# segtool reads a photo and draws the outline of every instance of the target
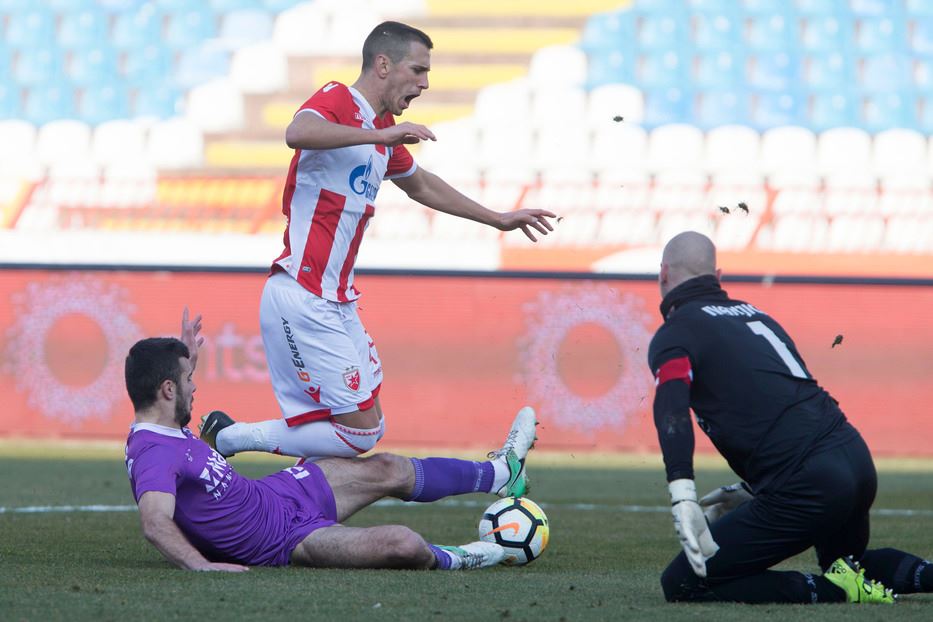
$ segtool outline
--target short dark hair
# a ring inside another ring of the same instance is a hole
[[[410,52],[410,43],[415,42],[425,45],[429,50],[433,48],[433,43],[428,35],[422,31],[411,26],[396,21],[387,21],[377,25],[364,41],[362,53],[363,61],[362,67],[364,71],[374,66],[376,55],[385,54],[394,62],[399,62]]]
[[[177,384],[180,384],[181,368],[179,358],[190,358],[189,348],[179,339],[167,337],[142,339],[132,346],[125,360],[125,379],[127,391],[136,411],[149,407],[155,402],[158,390],[165,380],[171,380]]]

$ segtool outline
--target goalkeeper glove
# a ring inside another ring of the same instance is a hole
[[[699,505],[703,507],[705,516],[709,522],[713,522],[755,497],[746,483],[740,482],[735,484],[718,488],[709,493],[699,500]]]
[[[679,540],[689,562],[695,574],[700,577],[706,577],[706,561],[715,555],[719,549],[709,530],[709,526],[697,501],[695,482],[690,479],[678,479],[669,483],[669,489],[671,497],[673,521]]]

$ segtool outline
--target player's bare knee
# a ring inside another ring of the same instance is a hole
[[[402,526],[387,526],[385,536],[385,552],[391,566],[413,568],[428,568],[433,562],[433,554],[426,542],[421,536],[409,528]]]
[[[389,453],[378,453],[366,459],[373,464],[373,471],[378,474],[379,480],[386,484],[386,494],[395,496],[406,495],[410,490],[414,482],[414,471],[409,458]]]

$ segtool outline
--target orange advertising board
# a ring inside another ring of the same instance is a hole
[[[541,421],[539,447],[563,450],[656,451],[657,445],[651,414],[653,383],[645,361],[648,341],[659,324],[657,284],[646,280],[359,274],[360,314],[380,352],[386,375],[381,397],[388,424],[382,446],[486,447],[497,441],[516,410],[526,402],[537,407]],[[123,386],[123,361],[130,344],[146,336],[177,335],[183,306],[203,315],[205,343],[196,375],[195,416],[219,407],[240,420],[253,421],[280,416],[269,382],[259,329],[258,308],[264,273],[28,270],[0,270],[0,390],[5,398],[0,413],[0,437],[124,439],[133,412]],[[795,339],[812,372],[831,392],[879,455],[933,455],[933,419],[926,413],[933,400],[933,286],[726,283],[729,294],[752,302],[777,318]],[[698,434],[698,449],[711,452],[710,444]],[[844,342],[831,347],[840,333]]]

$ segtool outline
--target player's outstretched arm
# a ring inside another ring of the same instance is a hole
[[[247,566],[223,563],[213,563],[204,558],[199,551],[192,546],[173,520],[175,505],[175,497],[167,492],[148,491],[141,496],[138,503],[142,528],[145,537],[151,543],[172,563],[181,568],[191,570],[240,572],[248,570]]]
[[[410,198],[432,209],[471,220],[494,227],[503,231],[519,229],[532,241],[536,241],[535,232],[545,236],[554,229],[548,219],[557,217],[551,211],[537,209],[525,209],[501,213],[489,209],[462,194],[436,175],[422,168],[418,168],[413,174],[407,177],[393,179],[397,186],[403,190]]]
[[[199,313],[193,320],[189,320],[189,311],[186,306],[183,311],[180,339],[188,348],[190,357],[189,358],[192,372],[195,370],[198,358],[198,354],[199,348],[204,344],[204,338],[199,336],[202,316]]]
[[[435,140],[434,134],[425,126],[407,122],[381,129],[365,129],[343,125],[329,121],[309,110],[296,115],[286,130],[286,143],[289,148],[323,150],[365,144],[384,144],[388,146],[395,146],[399,144],[414,144],[424,140]]]

